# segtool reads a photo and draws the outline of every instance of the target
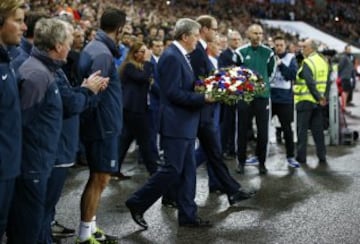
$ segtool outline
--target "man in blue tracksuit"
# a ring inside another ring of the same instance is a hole
[[[42,18],[48,18],[49,16],[42,12],[28,12],[25,17],[25,22],[27,26],[27,31],[21,39],[20,45],[12,52],[13,58],[11,62],[14,68],[16,73],[18,73],[18,69],[26,60],[30,56],[33,45],[34,31],[35,25],[38,20]],[[52,215],[52,220],[51,225],[52,231],[51,235],[59,238],[72,236],[75,234],[75,230],[64,226],[54,219],[55,217],[55,204]],[[56,175],[57,181],[61,186],[62,179],[60,175]],[[55,196],[55,192],[52,188],[51,190],[54,194]],[[66,174],[63,174],[64,179],[65,180]],[[61,192],[62,187],[62,185],[60,190]],[[76,138],[73,139],[76,140]]]
[[[7,223],[9,209],[12,198],[16,176],[20,173],[21,139],[21,115],[18,91],[16,78],[10,60],[7,50],[10,46],[19,44],[21,35],[26,29],[24,22],[24,10],[20,8],[23,3],[21,0],[2,0],[0,7],[0,244],[2,241],[2,237],[5,231]]]
[[[100,28],[97,32],[95,39],[88,44],[83,50],[80,55],[79,66],[80,75],[85,78],[94,72],[100,70],[102,76],[110,78],[107,89],[99,94],[99,99],[96,108],[86,110],[81,117],[81,132],[84,140],[90,172],[89,179],[84,190],[81,201],[81,221],[79,231],[78,243],[97,243],[93,235],[96,231],[95,217],[101,194],[110,180],[111,174],[118,171],[118,140],[122,127],[122,97],[120,80],[116,68],[114,58],[119,58],[119,54],[117,46],[119,36],[125,23],[126,16],[124,12],[115,8],[110,8],[105,10],[100,20]]]
[[[13,68],[14,66],[16,73],[18,69],[30,55],[33,45],[34,30],[36,22],[40,19],[43,18],[48,18],[49,16],[42,12],[28,12],[30,13],[26,13],[25,20],[25,22],[27,26],[27,30],[24,34],[24,35],[21,39],[20,45],[16,48],[16,52],[13,52],[14,54],[12,62],[13,66]]]
[[[67,30],[64,22],[56,19],[40,19],[35,26],[34,42],[34,46],[31,52],[31,56],[20,66],[18,73],[22,80],[20,88],[20,96],[22,115],[22,128],[23,136],[22,151],[21,174],[16,181],[15,191],[7,229],[8,243],[36,243],[41,229],[47,188],[47,182],[56,158],[57,147],[62,125],[62,100],[56,83],[54,74],[62,65],[67,56],[70,34]],[[47,38],[50,36],[54,38]]]
[[[79,114],[89,107],[94,107],[96,105],[98,97],[94,96],[101,89],[106,85],[107,79],[98,76],[98,72],[90,76],[87,80],[82,83],[81,87],[73,88],[62,69],[58,69],[55,74],[56,80],[61,96],[63,104],[63,123],[58,148],[56,160],[47,184],[47,191],[45,205],[44,217],[42,223],[42,230],[37,243],[49,244],[53,243],[52,237],[55,233],[50,232],[55,213],[55,207],[59,199],[67,176],[68,168],[74,165],[78,148],[79,138],[79,124],[80,126]],[[61,234],[62,237],[71,236],[75,234],[70,229],[65,228]],[[68,25],[69,30],[72,34],[73,29],[72,26]]]

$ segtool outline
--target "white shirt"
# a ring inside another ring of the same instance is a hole
[[[157,64],[158,62],[160,57],[158,56],[156,56],[152,54],[152,56],[154,59]]]
[[[199,39],[200,44],[201,44],[204,49],[205,51],[207,47],[207,44],[203,39]]]
[[[174,41],[173,43],[180,51],[183,55],[185,59],[189,65],[192,70],[192,67],[190,61],[187,56],[188,54],[188,53],[184,47],[177,41]]]
[[[208,57],[210,61],[216,70],[217,68],[218,70],[218,59],[212,56],[208,55]]]

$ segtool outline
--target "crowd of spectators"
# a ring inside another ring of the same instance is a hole
[[[91,0],[73,1],[39,0],[30,1],[28,6],[33,10],[44,10],[52,15],[61,15],[74,20],[80,26],[88,33],[91,33],[92,28],[96,26],[98,17],[102,12],[103,7],[108,4],[113,4],[125,10],[128,16],[127,19],[129,24],[132,28],[132,34],[141,39],[146,38],[150,33],[151,27],[155,27],[158,31],[157,35],[162,35],[165,40],[172,37],[172,32],[175,21],[179,18],[184,16],[192,18],[204,13],[210,13],[219,19],[219,33],[226,35],[228,31],[234,29],[243,34],[249,25],[259,19],[302,20],[355,46],[360,46],[360,29],[357,14],[359,10],[358,0],[347,1],[331,0],[287,0],[283,1],[267,0],[244,0],[240,2],[233,0],[212,1],[204,0],[184,0],[180,1],[172,0],[168,1],[134,0],[115,0],[107,1],[101,0],[95,1]],[[286,39],[296,41],[297,37],[289,34]],[[272,30],[272,32],[267,32],[270,36],[280,30]]]

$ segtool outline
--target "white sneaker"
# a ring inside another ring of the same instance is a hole
[[[253,156],[248,158],[247,158],[245,162],[246,165],[258,165],[259,163],[257,156]]]

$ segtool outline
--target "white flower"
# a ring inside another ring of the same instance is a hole
[[[228,90],[232,91],[230,92],[235,92],[237,90],[237,86],[233,85],[232,85],[230,86],[229,86]]]

